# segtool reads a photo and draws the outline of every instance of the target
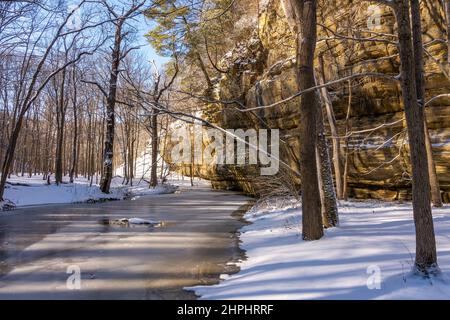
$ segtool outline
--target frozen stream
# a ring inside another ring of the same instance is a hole
[[[198,188],[184,189],[176,194],[148,196],[132,200],[103,203],[31,207],[0,214],[0,299],[194,299],[195,295],[182,289],[186,286],[217,283],[220,274],[229,271],[225,263],[241,255],[234,232],[243,225],[238,216],[250,199],[237,193]],[[164,222],[160,227],[105,224],[105,221],[124,218],[134,217]],[[80,289],[77,289],[77,274],[80,270]]]

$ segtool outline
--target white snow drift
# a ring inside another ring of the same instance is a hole
[[[270,206],[259,204],[246,214],[246,219],[254,223],[243,228],[241,236],[242,248],[246,250],[247,260],[239,262],[240,272],[231,276],[223,276],[224,281],[217,285],[191,288],[204,299],[450,299],[450,282],[447,276],[450,272],[450,206],[434,210],[434,220],[436,232],[439,264],[443,273],[440,279],[418,279],[409,274],[414,258],[415,242],[412,206],[408,204],[377,202],[345,202],[340,205],[341,227],[326,231],[325,237],[319,241],[309,242],[302,241],[300,225],[301,217],[301,207],[291,199],[283,204],[274,200]]]
[[[162,185],[155,188],[149,188],[148,183],[143,180],[136,179],[133,186],[127,185],[122,185],[122,178],[118,177],[114,178],[111,185],[111,190],[110,194],[105,194],[101,192],[98,186],[94,184],[91,186],[89,181],[83,178],[79,178],[73,183],[66,182],[58,186],[55,184],[48,185],[46,181],[42,179],[42,176],[22,177],[12,176],[8,181],[4,196],[5,200],[4,204],[10,204],[18,207],[35,205],[92,202],[104,200],[121,200],[128,197],[133,198],[141,196],[176,192],[176,187],[171,185]],[[69,179],[66,176],[65,180]]]

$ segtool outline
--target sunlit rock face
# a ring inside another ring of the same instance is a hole
[[[348,139],[350,195],[359,198],[395,199],[408,200],[411,193],[410,166],[405,125],[399,83],[367,77],[335,85],[329,89],[341,137],[345,135],[345,119],[349,109],[349,130],[355,133]],[[247,42],[236,45],[222,60],[221,67],[230,71],[220,77],[213,94],[215,98],[223,100],[238,99],[247,108],[270,104],[289,97],[298,91],[295,78],[295,42],[286,20],[279,0],[259,0],[258,26]],[[395,75],[399,74],[399,61],[395,44],[396,36],[378,36],[382,34],[396,35],[395,19],[390,9],[374,6],[362,1],[340,0],[326,0],[319,3],[319,32],[316,56],[323,55],[326,81],[332,81],[352,74],[368,72],[380,72]],[[297,127],[301,118],[298,113],[298,99],[277,107],[248,113],[237,112],[236,105],[209,105],[203,116],[207,119],[225,128],[268,128],[281,130],[281,150],[282,160],[292,167],[293,171],[298,171],[299,141]],[[445,31],[442,27],[443,11],[437,0],[433,0],[434,7],[427,2],[422,9],[425,47],[427,51],[426,68],[426,88],[427,100],[437,95],[450,92],[450,84],[439,65],[448,63],[446,44],[435,39],[446,39]],[[437,169],[445,200],[450,202],[450,99],[443,98],[437,100],[426,110]],[[196,175],[213,180],[213,186],[239,188],[253,194],[259,194],[262,188],[268,188],[251,167],[221,166],[209,166],[205,164],[195,168]],[[344,40],[339,35],[348,34],[349,29],[354,30],[353,38],[376,37],[384,41],[360,41]],[[356,132],[393,123],[369,134]],[[292,180],[299,183],[297,175],[293,174]],[[352,96],[349,100],[349,86],[352,86]]]

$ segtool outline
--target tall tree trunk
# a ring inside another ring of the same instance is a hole
[[[165,135],[164,133],[164,138],[162,144],[162,148],[163,148],[162,152],[162,156],[160,177],[161,181],[163,180],[164,176],[164,160],[166,153],[166,147],[167,139],[168,133],[167,135],[168,127],[168,117],[166,117],[166,119],[164,129]],[[161,130],[163,129],[161,126]]]
[[[21,159],[20,164],[21,177],[24,177],[28,156],[28,152],[29,148],[28,144],[29,138],[28,140],[29,132],[29,120],[27,117],[25,120],[25,128],[21,145],[20,146],[22,149],[22,155]],[[17,172],[18,170],[20,168],[17,168]],[[15,174],[18,175],[18,172]]]
[[[73,74],[73,101],[72,105],[73,109],[73,114],[74,120],[72,148],[72,162],[69,177],[70,175],[70,183],[73,183],[76,169],[76,165],[78,160],[77,148],[78,144],[78,125],[77,102],[77,89],[76,76],[75,69],[74,67]]]
[[[318,173],[316,161],[317,123],[316,119],[319,107],[317,92],[313,91],[302,96],[300,103],[300,113],[301,119],[299,127],[299,134],[301,142],[300,147],[300,162],[302,205],[302,216],[303,240],[319,240],[323,235],[320,195],[318,181]],[[317,5],[316,0],[291,0],[284,5],[287,16],[294,16],[296,24],[293,29],[296,36],[297,46],[297,80],[300,91],[316,86],[314,71],[314,59],[317,36]]]
[[[90,154],[89,156],[90,158],[90,186],[92,186],[93,182],[94,175],[96,175],[97,168],[95,159],[97,142],[96,144],[95,142],[95,138],[97,135],[97,129],[96,131],[97,125],[97,116],[95,112],[94,114],[91,127],[92,133],[92,140]]]
[[[405,113],[408,129],[410,153],[412,168],[413,184],[413,207],[416,237],[416,249],[415,266],[414,271],[419,274],[426,275],[438,273],[436,246],[432,214],[430,200],[430,187],[427,158],[425,143],[424,116],[424,110],[420,106],[417,100],[417,91],[415,77],[414,54],[411,25],[409,0],[397,0],[394,7],[398,25],[399,47],[401,66],[401,78],[402,96],[405,109]]]
[[[136,142],[136,146],[134,152],[134,166],[133,164],[134,169],[133,176],[137,176],[138,162],[139,153],[140,147],[140,135],[139,124],[137,119],[134,120],[135,131],[134,138]]]
[[[93,142],[92,125],[92,115],[93,114],[89,113],[88,136],[87,134],[88,139],[87,143],[86,160],[87,176],[88,180],[90,180],[92,172],[93,172],[92,165],[91,160],[90,162]]]
[[[63,174],[63,147],[64,135],[65,113],[66,108],[65,103],[65,87],[66,69],[64,69],[61,74],[61,81],[59,91],[59,98],[57,104],[57,130],[55,166],[55,181],[57,185],[62,184]]]
[[[133,121],[133,119],[130,119],[130,139],[129,158],[129,169],[130,185],[133,186],[134,170],[135,168],[134,163],[135,165],[134,158],[135,136],[135,131]]]
[[[106,113],[103,113],[101,117],[101,119],[100,134],[99,139],[97,143],[100,145],[104,145],[105,141],[106,121]],[[97,161],[96,161],[99,165],[99,173],[101,172],[102,168],[103,151],[99,148],[97,156]]]
[[[415,71],[418,104],[420,108],[424,110],[425,98],[425,90],[424,67],[424,55],[422,35],[421,17],[419,0],[411,0],[412,26],[414,47]],[[426,119],[426,114],[424,113],[425,142],[428,164],[428,170],[430,181],[431,193],[432,201],[435,207],[442,207],[443,205],[440,191],[440,187],[433,155],[433,151]]]
[[[158,162],[157,164],[159,150],[158,149],[159,145],[158,144],[158,112],[157,110],[153,110],[153,114],[151,118],[151,124],[152,126],[151,131],[152,145],[151,164],[151,168],[150,187],[154,187],[153,188],[157,186],[157,172]]]
[[[120,60],[122,36],[122,27],[124,20],[117,21],[115,36],[114,47],[112,53],[111,70],[109,84],[109,90],[107,98],[106,111],[106,135],[104,143],[104,157],[103,161],[102,176],[100,184],[100,188],[103,193],[109,193],[113,174],[114,136],[115,138],[115,109],[117,88]]]
[[[194,135],[195,134],[194,129],[195,131],[195,126],[193,125],[191,126],[190,135],[191,150],[190,173],[190,183],[192,188],[194,185],[194,179],[195,161],[195,149],[194,144],[195,140]]]

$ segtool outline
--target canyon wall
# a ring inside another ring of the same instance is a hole
[[[331,86],[330,91],[340,136],[345,136],[347,113],[350,109],[348,126],[353,133],[348,140],[350,196],[357,198],[395,199],[408,200],[411,194],[410,167],[403,109],[399,82],[377,78],[365,77]],[[295,44],[279,0],[259,0],[258,5],[258,26],[248,40],[238,44],[220,61],[220,67],[229,71],[218,78],[212,96],[219,100],[239,100],[245,108],[268,105],[289,97],[298,92],[295,74]],[[396,34],[395,19],[390,9],[374,7],[363,1],[339,0],[320,1],[319,12],[319,38],[316,55],[323,56],[325,81],[332,81],[352,74],[368,72],[379,72],[395,75],[399,74],[399,61],[394,36],[378,36],[382,34]],[[282,184],[290,174],[293,183],[300,183],[297,173],[300,141],[297,128],[301,118],[298,111],[298,100],[294,99],[277,107],[242,113],[237,105],[227,104],[209,104],[202,115],[209,121],[227,129],[239,128],[280,129],[282,159],[292,170],[286,169],[270,182],[278,179]],[[424,30],[424,42],[427,50],[426,69],[426,89],[427,99],[450,91],[450,85],[439,63],[446,64],[447,49],[445,44],[438,40],[446,37],[442,22],[444,15],[437,1],[424,1],[422,11]],[[450,99],[441,98],[426,108],[428,122],[438,174],[445,201],[450,202]],[[187,175],[193,167],[195,175],[212,180],[214,187],[240,189],[252,194],[266,193],[268,178],[259,177],[257,168],[249,166],[204,165],[178,167]],[[363,33],[356,32],[351,36],[357,38],[377,37],[388,41],[355,41],[341,37],[349,30],[367,30]],[[330,135],[327,122],[325,122],[328,138]],[[204,147],[209,143],[205,138]],[[379,127],[376,131],[367,131]]]

